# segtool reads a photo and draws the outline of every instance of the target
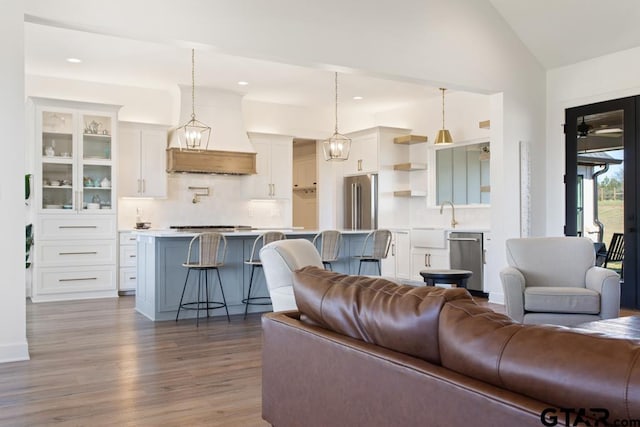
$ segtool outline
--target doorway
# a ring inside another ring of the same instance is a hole
[[[316,141],[307,139],[294,138],[293,143],[293,193],[292,198],[293,222],[293,226],[313,230],[318,228],[317,180],[317,170]]]
[[[621,275],[621,306],[631,308],[640,308],[640,288],[637,282],[638,266],[638,199],[636,195],[638,184],[637,168],[640,163],[638,145],[640,129],[637,104],[640,98],[636,96],[565,109],[566,179],[565,235],[588,237],[594,241],[599,263],[604,261],[604,256],[617,234],[624,235],[625,261],[610,264],[606,267],[617,270]]]

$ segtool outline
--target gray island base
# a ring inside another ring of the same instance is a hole
[[[187,271],[182,265],[186,258],[188,246],[195,233],[162,230],[137,231],[137,265],[136,310],[152,321],[175,320],[179,302]],[[224,232],[228,243],[225,265],[219,270],[230,315],[244,314],[245,306],[242,301],[246,296],[249,285],[251,267],[243,263],[249,259],[254,240],[262,231]],[[357,274],[358,262],[351,257],[361,253],[363,244],[369,230],[344,231],[339,261],[332,263],[333,270],[347,274]],[[269,296],[262,270],[257,268],[252,289],[252,296]],[[220,288],[217,283],[217,277],[214,271],[209,277],[209,289],[213,300],[221,300]],[[312,240],[317,231],[306,230],[302,231],[284,231],[287,239],[301,238]],[[248,313],[271,311],[271,305],[249,305]],[[210,311],[211,316],[226,316],[223,308]],[[195,317],[196,313],[191,311],[181,312],[180,318]],[[191,274],[189,289],[197,289],[191,282],[197,280],[197,274]],[[363,271],[362,274],[377,274],[372,265],[370,271]],[[185,293],[185,300],[189,297]]]

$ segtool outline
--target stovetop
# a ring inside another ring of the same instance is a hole
[[[252,228],[251,226],[237,225],[175,225],[169,227],[178,231],[205,230],[226,231],[230,231],[251,230]]]

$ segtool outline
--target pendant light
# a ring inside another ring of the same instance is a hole
[[[447,88],[439,88],[442,92],[442,129],[438,131],[435,139],[434,144],[451,144],[453,141],[449,130],[445,129],[445,122],[444,118],[445,114],[444,103],[444,93]]]
[[[351,139],[343,135],[338,132],[338,73],[335,71],[335,127],[334,134],[329,138],[323,141],[322,142],[324,156],[326,161],[342,161],[347,160],[350,152]]]
[[[195,114],[195,49],[192,49],[192,108],[191,119],[185,124],[177,128],[178,137],[181,151],[183,148],[191,150],[205,150],[207,149],[212,128],[197,120]]]

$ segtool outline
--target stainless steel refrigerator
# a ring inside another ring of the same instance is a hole
[[[368,174],[364,175],[352,176],[344,178],[344,193],[345,197],[344,214],[344,227],[347,229],[377,229],[378,224],[377,217],[378,212],[377,179],[377,174]]]

